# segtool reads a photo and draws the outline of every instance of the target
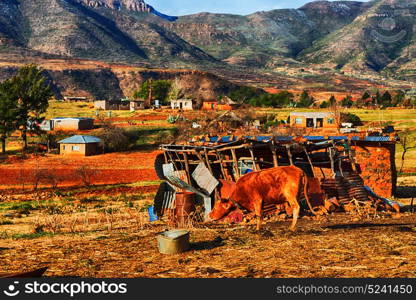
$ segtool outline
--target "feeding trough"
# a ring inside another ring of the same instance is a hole
[[[159,252],[163,254],[174,254],[181,253],[186,251],[190,249],[189,236],[189,231],[185,230],[171,230],[158,234],[157,237]]]

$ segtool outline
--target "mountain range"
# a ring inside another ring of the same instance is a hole
[[[181,67],[198,68],[202,66],[223,67],[240,67],[271,70],[281,66],[313,66],[341,71],[376,72],[406,79],[416,79],[416,2],[412,0],[375,0],[368,2],[344,1],[317,1],[309,3],[298,9],[281,9],[258,12],[245,16],[238,15],[205,13],[176,17],[166,16],[141,0],[0,0],[0,61],[14,60],[18,61],[30,58],[59,59],[74,58],[157,67]],[[156,9],[163,11],[163,6]]]

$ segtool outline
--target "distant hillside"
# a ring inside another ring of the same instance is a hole
[[[310,48],[303,51],[299,58],[308,62],[320,64],[328,63],[333,67],[341,69],[349,68],[361,70],[369,70],[391,72],[400,72],[405,76],[415,71],[416,47],[416,2],[407,0],[380,0],[372,3],[371,8],[359,16],[351,23],[332,33],[318,41]]]
[[[0,61],[5,65],[9,62],[35,61],[39,59],[81,59],[146,67],[169,68],[186,68],[208,70],[224,69],[247,70],[273,70],[284,67],[343,70],[374,72],[406,79],[415,80],[416,45],[415,24],[416,2],[412,0],[375,0],[368,2],[344,1],[314,1],[298,9],[281,9],[255,13],[245,16],[226,14],[202,13],[175,18],[161,14],[163,7],[152,8],[142,0],[0,0]]]
[[[126,97],[132,97],[134,91],[138,89],[142,83],[151,78],[156,80],[161,79],[175,81],[185,97],[189,97],[200,101],[214,99],[222,95],[227,94],[239,86],[210,73],[190,70],[168,70],[136,68],[124,66],[112,65],[102,65],[91,62],[85,62],[79,65],[66,64],[58,61],[55,65],[44,65],[45,74],[49,79],[51,83],[56,97],[60,100],[64,96],[84,96],[90,99],[120,99]],[[14,66],[4,67],[0,66],[0,81],[13,76],[17,71],[20,65],[12,65]]]
[[[215,57],[231,64],[236,64],[271,67],[285,62],[289,58],[293,59],[297,57],[298,53],[312,45],[314,41],[350,23],[361,13],[367,9],[367,4],[359,2],[344,1],[336,2],[319,1],[306,5],[299,9],[282,9],[256,13],[246,16],[205,13],[181,17],[177,22],[164,24],[166,28],[173,31],[188,41]]]
[[[176,61],[190,65],[197,62],[215,62],[215,59],[173,33],[158,25],[162,22],[168,22],[161,18],[129,8],[116,9],[103,5],[93,5],[93,3],[103,3],[103,1],[59,0],[1,0],[0,5],[0,52],[9,53],[18,53],[25,49],[31,51],[64,57],[92,59],[107,61],[137,63],[151,61],[160,65],[166,62],[172,64]],[[152,21],[139,21],[147,18]],[[139,0],[129,0],[134,2]]]

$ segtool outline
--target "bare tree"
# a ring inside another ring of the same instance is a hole
[[[342,116],[345,110],[340,104],[339,102],[335,100],[336,101],[332,101],[330,106],[329,109],[331,113],[332,113],[334,117],[334,121],[337,127],[337,129],[339,132],[343,121],[342,120]]]
[[[416,149],[416,140],[415,136],[412,135],[410,129],[406,129],[398,134],[400,138],[399,143],[402,147],[403,148],[403,152],[401,158],[401,162],[400,173],[402,172],[404,167],[405,157],[408,151],[412,149]]]
[[[80,178],[83,184],[87,187],[91,186],[92,182],[94,178],[98,173],[98,171],[90,168],[87,166],[81,166],[75,170],[75,174]]]

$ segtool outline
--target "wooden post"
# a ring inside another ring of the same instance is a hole
[[[232,157],[234,166],[235,178],[237,181],[240,177],[240,175],[238,166],[238,162],[237,158],[236,151],[235,149],[231,149]]]
[[[228,180],[226,173],[224,169],[222,157],[220,157],[220,156],[216,150],[216,154],[218,161],[219,159],[221,171],[224,179],[227,180]]]
[[[168,155],[172,164],[173,164],[174,170],[178,169],[176,167],[176,163],[175,165],[174,160],[170,152],[167,152]]]
[[[334,179],[336,175],[335,169],[334,154],[334,150],[333,148],[329,148],[329,155],[331,164],[331,168],[333,175]]]
[[[339,162],[339,169],[342,177],[344,177],[344,175],[342,165],[342,159],[339,159],[338,164]]]
[[[183,152],[183,154],[185,162],[185,168],[187,175],[189,185],[190,183],[191,185],[191,177],[189,165],[188,155],[187,152]]]
[[[253,149],[252,148],[251,146],[249,149],[251,156],[251,158],[253,162],[253,166],[255,171],[259,171],[259,167],[257,165]]]
[[[213,174],[212,167],[209,159],[208,152],[206,148],[204,148],[204,154],[208,169],[210,170],[211,174]]]
[[[199,152],[198,150],[194,150],[194,154],[198,157],[199,161],[202,162],[207,168],[207,164],[202,156]]]
[[[224,155],[225,159],[226,160],[222,160],[223,165],[224,163],[224,168],[226,175],[229,180],[235,179],[230,172],[229,166],[228,163],[232,163],[232,161],[229,155]]]
[[[349,149],[348,150],[348,154],[351,164],[352,169],[355,174],[357,172],[357,168],[355,160],[352,154],[351,144],[349,140],[348,141],[348,145]]]
[[[275,146],[275,142],[274,139],[271,146],[271,150],[273,155],[273,161],[274,167],[278,167],[278,161],[277,152]]]
[[[313,177],[315,177],[314,167],[311,159],[307,151],[306,147],[303,147],[305,153],[307,157],[309,164],[310,164]]]
[[[290,165],[294,165],[293,160],[292,154],[290,149],[290,145],[286,145],[286,147],[290,163]]]
[[[414,213],[414,197],[412,197],[411,204],[411,212]]]

